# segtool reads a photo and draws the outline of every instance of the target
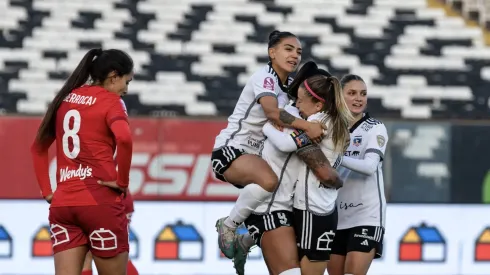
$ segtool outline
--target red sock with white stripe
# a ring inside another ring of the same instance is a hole
[[[82,275],[92,275],[92,270],[83,270],[81,274]]]

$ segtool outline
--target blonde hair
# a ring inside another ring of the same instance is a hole
[[[341,84],[338,78],[332,76],[328,77],[321,75],[316,75],[309,78],[305,81],[308,86],[306,88],[304,83],[302,86],[307,90],[310,97],[316,102],[323,102],[323,112],[327,115],[322,118],[321,122],[325,124],[331,119],[331,129],[327,129],[332,138],[336,152],[343,153],[347,148],[349,144],[350,138],[349,126],[354,119],[349,109],[344,97]],[[311,94],[311,92],[323,99],[323,101]]]

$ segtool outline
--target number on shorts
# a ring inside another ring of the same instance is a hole
[[[285,213],[278,213],[279,222],[283,225],[286,225],[288,222],[287,217]]]
[[[70,159],[75,159],[80,152],[80,139],[78,133],[80,129],[81,121],[81,117],[79,111],[72,109],[65,114],[63,121],[63,129],[64,133],[62,139],[62,145],[64,154]],[[73,146],[72,150],[70,150],[69,145],[69,138],[73,139],[72,140]],[[70,122],[73,117],[73,124],[70,128]]]

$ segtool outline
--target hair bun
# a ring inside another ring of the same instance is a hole
[[[279,32],[281,31],[276,30],[272,31],[269,35],[269,40],[270,40],[275,36],[281,33]]]
[[[97,56],[98,56],[102,55],[103,51],[101,48],[98,48],[93,50],[94,51],[94,55]]]
[[[332,77],[332,74],[327,71],[323,69],[318,69],[318,73],[321,75],[326,76],[328,78]]]

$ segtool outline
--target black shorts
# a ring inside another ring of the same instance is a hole
[[[240,149],[230,146],[224,146],[212,152],[211,158],[212,168],[214,173],[217,178],[225,182],[227,182],[223,175],[225,171],[229,168],[233,161],[240,157],[241,155],[246,154],[244,150]],[[240,186],[236,187],[244,188]]]
[[[244,222],[246,226],[249,233],[255,241],[256,244],[260,247],[262,235],[266,232],[272,230],[285,226],[292,226],[293,218],[293,213],[289,211],[280,210],[278,211],[274,211],[268,214],[253,214],[248,217]]]
[[[294,226],[298,248],[298,254],[300,261],[305,255],[311,261],[328,261],[330,258],[332,243],[336,234],[336,230],[338,221],[338,215],[336,207],[331,214],[323,216],[313,214],[305,210],[300,210],[295,208],[293,211],[294,217]]]
[[[345,256],[348,252],[352,252],[352,251],[369,253],[373,249],[375,249],[375,259],[382,257],[383,245],[384,230],[382,227],[374,226],[359,226],[353,228],[338,230],[335,237],[332,247],[331,253]]]

